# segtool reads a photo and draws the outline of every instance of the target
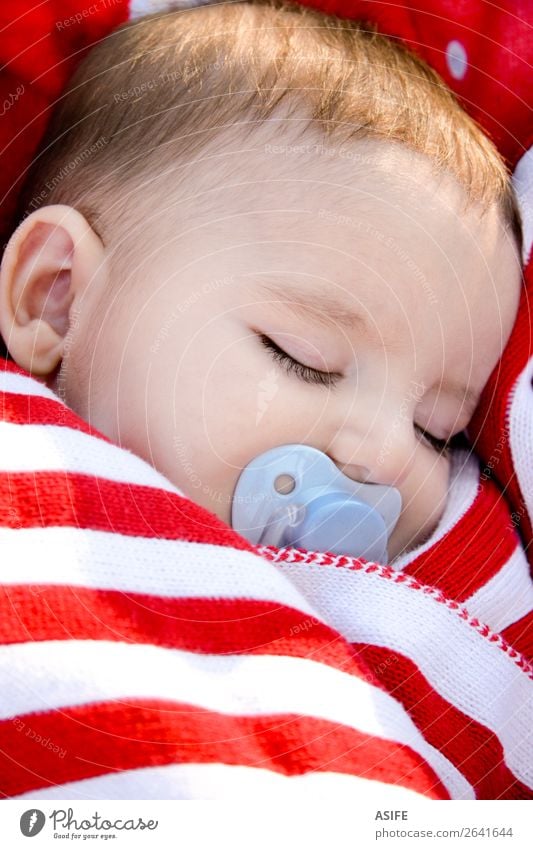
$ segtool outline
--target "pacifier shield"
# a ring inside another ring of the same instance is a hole
[[[299,547],[308,550],[326,551],[383,562],[387,562],[387,542],[401,512],[401,495],[394,487],[356,482],[344,475],[328,456],[310,446],[290,444],[263,453],[246,466],[238,480],[235,490],[232,511],[232,527],[252,543],[282,547]]]

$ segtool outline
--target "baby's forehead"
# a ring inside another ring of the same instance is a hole
[[[437,193],[439,189],[432,164],[427,158],[398,143],[389,143],[373,139],[345,139],[343,134],[327,136],[311,123],[307,114],[303,127],[286,118],[286,110],[280,111],[275,122],[261,121],[253,129],[236,126],[225,129],[207,145],[199,158],[191,163],[176,161],[161,169],[151,169],[149,185],[141,192],[141,199],[158,207],[163,191],[173,198],[178,211],[186,205],[187,213],[197,218],[210,215],[212,220],[228,206],[233,212],[259,210],[262,204],[280,209],[279,221],[283,221],[282,210],[299,205],[303,209],[314,209],[317,215],[336,213],[338,225],[349,225],[365,206],[383,204],[384,188],[395,196],[395,204],[401,205],[407,193],[414,199],[424,192],[430,197],[429,184],[433,182],[432,192]],[[161,208],[162,219],[166,210]]]
[[[226,186],[225,193],[231,197],[231,187],[235,199],[251,194],[260,197],[276,194],[286,198],[307,196],[327,207],[347,203],[380,202],[385,188],[399,206],[405,200],[413,203],[419,198],[425,202],[432,198],[437,203],[441,197],[446,206],[467,207],[467,194],[463,186],[448,172],[439,168],[429,157],[399,142],[367,137],[353,138],[341,132],[326,134],[310,121],[308,113],[297,111],[303,124],[295,123],[294,113],[282,109],[274,122],[260,121],[252,130],[239,127],[228,128],[207,150],[197,170],[188,173],[190,178],[203,186]]]
[[[468,272],[475,261],[487,261],[482,252],[487,233],[494,244],[499,216],[482,216],[473,206],[466,203],[466,193],[450,174],[437,174],[430,161],[403,145],[366,139],[348,142],[317,133],[313,128],[295,133],[294,126],[279,124],[276,133],[271,126],[256,127],[243,148],[243,128],[232,128],[220,145],[214,144],[184,177],[181,172],[156,174],[143,199],[152,209],[145,222],[155,221],[161,247],[170,246],[185,232],[198,253],[229,250],[238,266],[244,262],[268,273],[277,267],[280,271],[315,276],[342,286],[347,275],[360,275],[365,271],[389,278],[396,268],[408,265],[414,277],[424,278]],[[166,204],[161,204],[162,191],[166,190]]]
[[[348,302],[356,289],[378,321],[388,300],[402,302],[399,279],[403,277],[419,296],[418,315],[434,314],[435,301],[433,280],[440,280],[453,294],[466,278],[479,279],[480,271],[489,267],[487,291],[495,291],[490,279],[493,260],[490,250],[497,242],[498,215],[480,216],[455,178],[446,172],[438,173],[430,160],[402,144],[373,139],[346,140],[342,136],[326,135],[311,124],[297,126],[282,112],[277,123],[260,122],[252,131],[237,127],[227,128],[185,172],[177,163],[157,174],[143,192],[152,212],[144,218],[142,236],[150,228],[162,254],[176,252],[174,260],[209,265],[212,256],[230,257],[237,276],[243,275],[249,287],[275,273],[287,280],[337,289]],[[476,294],[475,285],[460,295],[468,305]]]

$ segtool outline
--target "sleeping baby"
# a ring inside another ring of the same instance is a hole
[[[242,504],[260,499],[262,457],[281,457],[275,488],[281,497],[295,485],[284,462],[291,454],[308,462],[308,492],[339,475],[337,489],[358,507],[363,536],[385,534],[389,561],[427,541],[440,521],[447,498],[454,438],[467,429],[481,392],[503,351],[517,312],[521,281],[519,217],[506,169],[493,145],[460,107],[436,74],[402,47],[357,23],[275,2],[240,2],[148,17],[120,28],[93,48],[79,66],[55,113],[27,182],[17,227],[5,251],[0,276],[0,329],[12,359],[57,392],[68,405],[111,440],[149,461],[186,495],[240,530],[232,510],[244,469],[251,484]],[[349,522],[352,514],[336,499],[316,507],[313,522],[319,529],[339,516]],[[269,527],[299,521],[275,508],[264,521]]]

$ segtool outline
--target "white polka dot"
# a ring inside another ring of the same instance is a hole
[[[533,251],[533,146],[520,159],[515,169],[513,176],[513,184],[516,192],[521,214],[522,221],[523,243],[523,258],[525,265]]]
[[[463,79],[466,73],[468,67],[468,63],[466,51],[463,45],[458,40],[452,40],[448,45],[446,51],[446,58],[449,71],[452,76],[456,79]]]
[[[150,14],[157,12],[188,9],[192,7],[207,5],[217,0],[131,0],[129,8],[129,16],[131,20]],[[109,0],[108,7],[114,4]],[[103,1],[100,5],[104,6],[106,5]]]

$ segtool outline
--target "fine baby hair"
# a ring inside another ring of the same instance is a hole
[[[131,202],[133,189],[142,184],[147,192],[153,179],[164,193],[171,173],[177,191],[184,188],[192,171],[198,180],[205,167],[198,160],[217,153],[217,142],[224,130],[250,140],[258,123],[271,122],[273,152],[281,122],[293,129],[294,145],[313,146],[306,134],[312,128],[317,155],[327,155],[326,140],[341,143],[368,138],[399,142],[430,159],[435,169],[451,172],[463,186],[468,200],[484,208],[495,202],[501,206],[504,219],[520,241],[519,217],[505,164],[488,138],[465,112],[435,72],[399,44],[376,33],[371,26],[273,0],[257,0],[154,15],[121,27],[88,51],[61,98],[21,197],[20,218],[44,204],[63,203],[77,207],[106,243],[117,236],[117,260],[129,239],[120,247],[121,239],[142,221],[142,204]],[[209,209],[210,195],[198,193],[194,203]],[[226,177],[209,164],[209,182]],[[240,169],[237,155],[234,170]]]

